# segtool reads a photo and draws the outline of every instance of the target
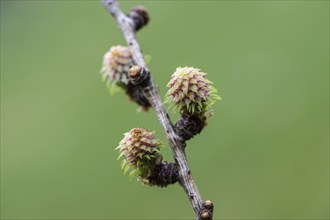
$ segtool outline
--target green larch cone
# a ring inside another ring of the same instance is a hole
[[[189,114],[198,114],[203,113],[209,109],[211,105],[215,103],[216,100],[220,100],[220,97],[216,94],[217,90],[210,84],[214,84],[206,78],[206,73],[202,72],[198,69],[191,67],[178,67],[175,72],[171,77],[171,79],[167,85],[169,89],[166,95],[165,99],[165,103],[170,103],[173,108],[174,112],[179,112],[183,111]]]
[[[136,175],[142,178],[147,178],[155,165],[160,163],[162,159],[160,152],[160,147],[161,143],[160,140],[155,139],[154,134],[156,132],[150,132],[142,128],[135,128],[130,131],[124,134],[124,138],[120,141],[119,145],[116,149],[120,154],[118,158],[124,157],[122,164],[122,168],[126,174],[129,170],[131,175]]]
[[[103,65],[101,71],[102,76],[103,74],[103,79],[112,87],[109,87],[113,89],[116,87],[123,87],[125,88],[128,83],[128,75],[130,67],[133,66],[133,62],[131,50],[127,47],[122,46],[118,45],[120,46],[114,46],[110,48],[108,52],[104,55],[103,61]]]

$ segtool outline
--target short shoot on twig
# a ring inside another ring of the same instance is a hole
[[[144,60],[140,47],[136,38],[136,32],[148,24],[150,18],[147,9],[141,6],[136,6],[125,15],[121,10],[116,0],[102,0],[103,4],[114,18],[123,34],[128,46],[112,46],[108,52],[104,55],[101,73],[109,88],[111,93],[119,89],[123,89],[132,101],[138,104],[142,109],[147,110],[152,107],[156,114],[157,118],[165,133],[174,157],[174,163],[164,161],[161,152],[161,141],[155,138],[155,132],[140,128],[134,128],[125,133],[117,148],[119,155],[118,159],[122,159],[122,169],[132,177],[135,177],[145,185],[163,187],[173,184],[178,183],[182,186],[193,208],[196,220],[213,220],[214,204],[209,200],[203,201],[191,174],[185,153],[186,142],[201,132],[206,125],[207,119],[213,114],[211,106],[220,98],[217,94],[217,90],[212,86],[212,82],[206,78],[206,74],[199,69],[192,67],[178,67],[167,84],[168,90],[165,99],[165,103],[171,105],[174,112],[180,113],[181,117],[175,124],[172,123],[165,109],[164,104],[159,94],[157,86]]]

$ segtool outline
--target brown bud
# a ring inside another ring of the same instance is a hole
[[[135,7],[129,11],[127,16],[131,18],[133,20],[134,24],[135,31],[136,31],[140,30],[143,26],[147,25],[149,21],[149,16],[148,12],[146,8],[142,6],[137,6]]]
[[[210,211],[206,210],[202,210],[200,213],[200,218],[203,220],[211,220],[212,218],[212,213]]]
[[[148,109],[151,105],[147,98],[144,96],[143,89],[145,87],[149,84],[150,80],[150,72],[144,68],[136,65],[135,65],[130,68],[128,76],[129,76],[129,82],[126,89],[126,92],[130,99],[138,103],[144,110],[148,110]]]
[[[139,76],[142,69],[142,67],[138,66],[134,65],[136,66],[132,66],[129,71],[129,77],[134,78],[134,79]]]
[[[193,114],[194,115],[187,114],[189,113],[182,112],[181,117],[177,123],[175,124],[175,128],[176,132],[181,138],[184,142],[192,138],[196,135],[200,133],[206,125],[206,121],[207,117],[203,115]]]
[[[171,184],[175,184],[178,180],[179,178],[179,174],[177,166],[175,163],[170,163],[165,161],[157,164],[157,160],[156,163],[153,169],[150,173],[148,177],[142,179],[142,182],[146,184],[151,186],[166,187]]]
[[[213,211],[214,206],[212,202],[213,201],[208,200],[206,200],[205,202],[204,200],[203,207],[211,211],[212,213]]]
[[[146,68],[134,65],[130,68],[129,73],[130,82],[134,85],[138,85],[141,87],[143,87],[147,86],[150,81],[150,73]]]
[[[147,98],[144,95],[142,89],[138,86],[134,85],[130,82],[129,82],[126,88],[126,93],[129,97],[131,101],[135,101],[137,104],[143,108],[143,110],[147,111],[151,105]]]

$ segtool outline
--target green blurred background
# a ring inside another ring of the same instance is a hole
[[[216,219],[276,219],[329,218],[329,1],[122,1],[121,6],[126,11],[136,4],[144,5],[149,9],[151,18],[149,25],[137,34],[144,53],[152,56],[150,68],[163,96],[167,90],[165,86],[176,67],[189,65],[200,68],[209,74],[209,78],[214,81],[223,100],[214,106],[215,113],[204,132],[189,142],[187,154],[195,180],[204,198],[213,200],[216,206],[215,215]],[[177,185],[163,189],[148,187],[123,175],[114,149],[125,133],[135,126],[157,131],[156,135],[165,141],[165,136],[152,111],[145,113],[137,113],[135,103],[129,103],[123,92],[110,96],[99,73],[103,56],[110,46],[125,43],[112,18],[98,0],[84,1],[1,1],[1,218],[64,219],[94,219],[98,218],[119,219],[192,219],[193,213],[184,191]],[[168,145],[163,151],[166,158],[173,161]]]

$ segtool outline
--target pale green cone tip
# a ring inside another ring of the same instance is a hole
[[[109,49],[105,54],[103,58],[103,63],[101,71],[102,77],[104,81],[106,81],[111,93],[113,93],[118,90],[118,87],[125,87],[128,83],[128,75],[130,67],[134,65],[131,51],[128,47],[117,45],[119,46],[114,46]]]
[[[206,73],[202,72],[198,69],[191,67],[178,67],[174,73],[171,77],[171,79],[167,85],[169,89],[165,97],[165,103],[170,103],[171,107],[173,107],[174,112],[186,111],[190,114],[195,114],[205,113],[216,101],[221,99],[217,94],[217,90],[210,84],[214,84],[206,78]]]
[[[131,176],[139,176],[143,178],[148,176],[149,171],[152,169],[158,159],[161,157],[160,150],[161,141],[154,138],[154,133],[146,130],[142,128],[135,128],[130,131],[124,134],[124,138],[120,141],[119,145],[115,150],[119,150],[119,155],[118,159],[124,157],[121,165],[125,174],[129,171]]]

